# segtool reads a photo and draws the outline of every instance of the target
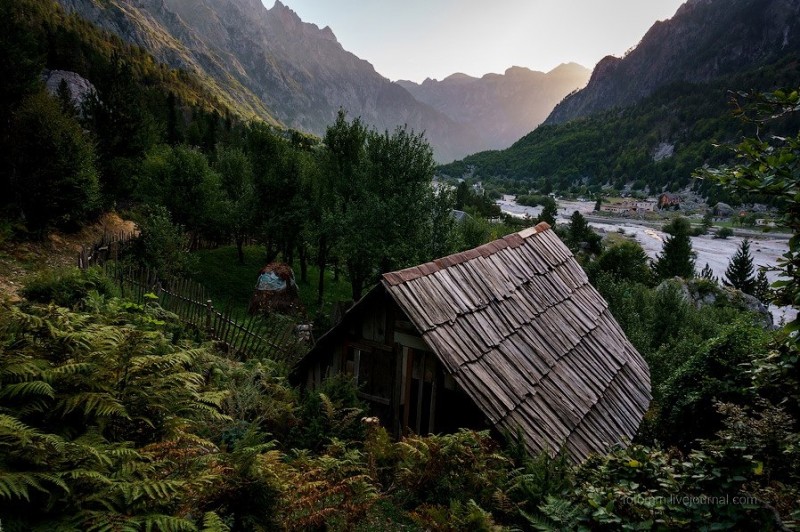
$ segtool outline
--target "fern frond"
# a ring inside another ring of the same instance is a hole
[[[228,527],[218,515],[214,512],[208,512],[204,515],[202,525],[201,532],[230,532],[230,527]]]
[[[108,393],[100,392],[83,392],[68,397],[60,402],[59,406],[64,414],[68,414],[80,408],[82,412],[87,417],[94,415],[100,417],[106,418],[114,416],[129,419],[130,418],[124,406],[115,398]]]
[[[30,501],[30,490],[31,488],[43,493],[50,493],[42,484],[42,482],[48,482],[68,492],[69,490],[66,484],[59,478],[53,475],[43,473],[31,472],[0,472],[0,498],[11,499],[23,499]]]
[[[336,410],[335,406],[329,397],[324,393],[320,393],[319,395],[322,405],[323,412],[325,413],[326,417],[329,421],[333,421],[335,418],[335,414]]]
[[[4,381],[14,380],[12,381],[28,380],[32,377],[36,377],[41,375],[43,369],[40,361],[32,360],[27,360],[22,362],[6,363],[0,369],[0,381]]]
[[[29,397],[42,396],[49,398],[54,399],[55,393],[51,385],[46,382],[37,380],[4,385],[0,390],[0,398],[10,398],[8,399],[19,398],[28,399]]]
[[[137,518],[135,521],[147,532],[157,531],[158,532],[197,532],[196,526],[189,520],[172,516],[160,514],[155,514]]]
[[[49,370],[48,370],[47,375],[49,381],[54,376],[70,376],[89,373],[93,369],[94,365],[86,362],[81,362],[77,363],[70,363],[55,367]]]
[[[72,469],[63,474],[65,476],[74,480],[89,480],[108,485],[112,485],[113,481],[101,473],[96,471],[84,469]]]

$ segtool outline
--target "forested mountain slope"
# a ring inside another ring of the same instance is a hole
[[[131,42],[139,45],[167,64],[193,72],[218,90],[229,93],[245,116],[256,116],[275,123],[321,136],[341,106],[352,116],[359,116],[368,124],[382,130],[406,124],[417,131],[425,131],[435,149],[438,161],[448,161],[481,148],[480,139],[475,132],[416,100],[403,88],[378,74],[369,63],[344,50],[329,27],[321,29],[315,25],[303,22],[294,12],[279,1],[269,10],[258,0],[139,0],[135,2],[112,0],[102,3],[91,0],[58,0],[68,9]]]
[[[442,168],[442,173],[457,176],[472,168],[479,178],[503,177],[524,180],[545,191],[585,185],[594,189],[610,183],[620,189],[628,183],[639,189],[679,189],[689,184],[693,170],[705,164],[716,164],[727,160],[730,153],[713,145],[737,142],[744,134],[754,134],[756,128],[733,118],[729,91],[765,91],[800,85],[798,62],[800,55],[800,0],[689,0],[670,20],[656,23],[637,46],[623,58],[606,58],[597,65],[587,87],[565,98],[541,126],[506,150],[479,153]],[[797,120],[769,125],[776,133],[791,132]]]
[[[586,185],[591,188],[609,184],[621,189],[628,182],[636,189],[644,188],[677,190],[689,184],[693,171],[704,164],[719,164],[730,159],[730,152],[716,144],[730,144],[756,131],[755,125],[744,123],[733,117],[729,90],[767,89],[772,87],[797,86],[800,82],[800,65],[797,56],[791,56],[775,64],[709,84],[678,83],[664,87],[636,104],[622,109],[610,110],[564,124],[542,125],[506,150],[482,152],[440,168],[440,172],[452,176],[460,176],[472,168],[476,178],[504,177],[527,182],[541,190],[566,190],[573,186]],[[761,133],[797,131],[798,119],[762,126]]]

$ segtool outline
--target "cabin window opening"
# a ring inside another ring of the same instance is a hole
[[[378,398],[387,401],[391,401],[394,388],[394,373],[396,369],[395,359],[392,353],[360,350],[357,382],[360,393],[368,398]]]

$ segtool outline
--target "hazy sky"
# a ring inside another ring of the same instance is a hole
[[[441,79],[455,72],[462,72],[475,76],[491,72],[503,73],[510,66],[524,66],[535,70],[548,71],[561,63],[573,61],[591,68],[605,55],[620,55],[636,44],[655,21],[670,18],[685,0],[283,0],[284,4],[294,10],[304,21],[314,23],[321,27],[330,26],[345,49],[372,63],[378,72],[392,80],[409,79],[420,82],[427,77]],[[272,7],[274,0],[262,0],[267,7]]]

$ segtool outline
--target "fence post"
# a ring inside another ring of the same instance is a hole
[[[213,310],[212,300],[208,299],[206,303],[206,329],[208,333],[214,336],[214,332],[212,329],[212,317],[214,309]]]

